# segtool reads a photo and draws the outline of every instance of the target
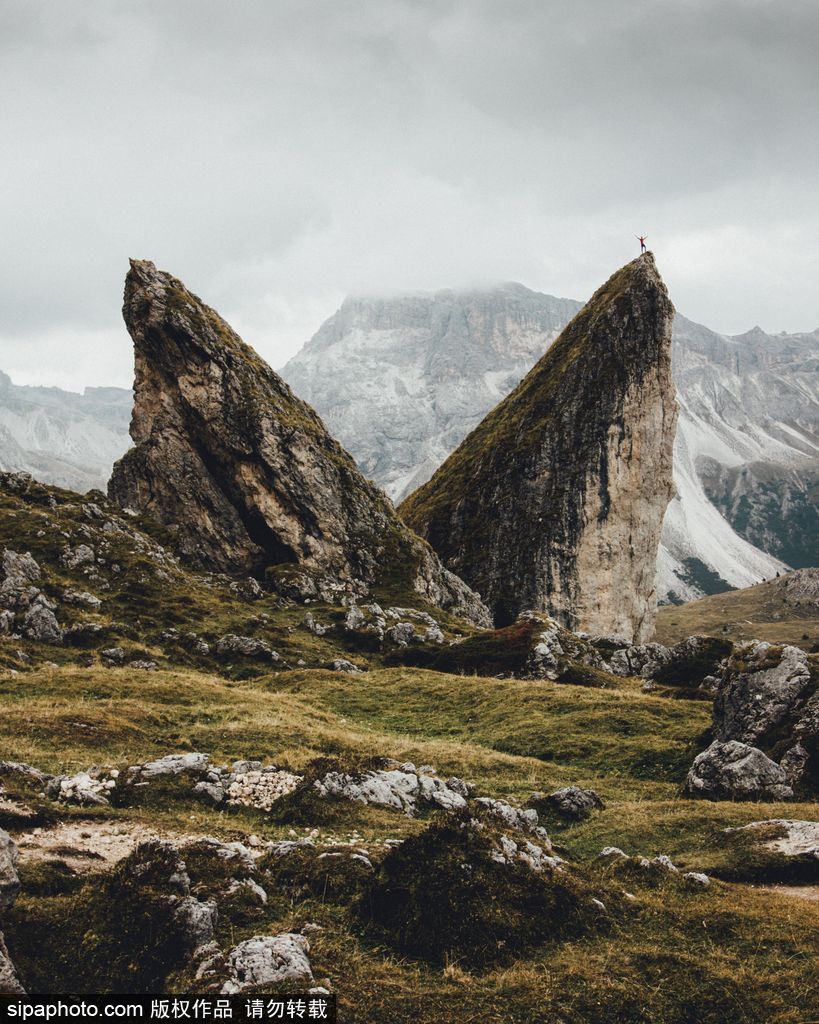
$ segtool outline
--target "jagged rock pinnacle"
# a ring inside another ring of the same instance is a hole
[[[135,400],[130,433],[136,445],[115,465],[108,492],[120,504],[149,512],[175,531],[180,549],[191,559],[215,570],[261,576],[277,567],[296,566],[351,587],[359,595],[379,582],[406,587],[440,606],[486,623],[486,611],[469,587],[442,566],[430,548],[402,524],[388,499],[360,474],[351,457],[330,437],[316,413],[212,310],[178,280],[147,261],[133,260],[126,281],[123,315],[135,348]]]
[[[398,508],[405,520],[432,544],[447,566],[478,590],[502,626],[527,607],[548,612],[570,628],[643,640],[652,635],[656,604],[654,584],[656,555],[664,512],[673,491],[671,471],[677,408],[671,376],[671,334],[674,309],[649,251],[619,270],[599,289],[515,390],[480,423],[431,479]]]

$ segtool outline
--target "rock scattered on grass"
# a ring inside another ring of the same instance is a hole
[[[792,799],[794,794],[783,769],[757,748],[734,740],[726,742],[715,740],[708,748],[696,757],[683,785],[683,790],[688,796],[717,800],[724,799],[747,800],[773,800],[782,801]]]
[[[591,816],[595,810],[603,809],[605,805],[602,800],[594,790],[581,788],[576,786],[567,786],[548,794],[533,794],[529,801],[536,807],[542,807],[549,810],[570,821],[582,821]]]

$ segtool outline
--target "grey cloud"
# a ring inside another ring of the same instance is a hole
[[[770,330],[810,328],[819,323],[814,284],[819,254],[816,180],[819,7],[811,0],[573,0],[361,0],[246,0],[234,6],[219,0],[118,0],[113,3],[0,0],[0,84],[5,98],[0,125],[6,143],[0,196],[2,272],[0,276],[0,368],[14,366],[31,379],[68,379],[92,368],[127,379],[132,356],[117,313],[128,255],[147,257],[177,274],[234,321],[275,366],[285,361],[346,291],[387,291],[519,279],[529,286],[581,298],[632,253],[634,231],[647,231],[679,308],[719,329],[739,331],[758,321]],[[75,349],[97,350],[106,331],[112,339],[103,359],[71,358],[57,342],[61,330]]]

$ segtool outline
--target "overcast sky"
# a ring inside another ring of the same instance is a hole
[[[819,326],[819,5],[813,0],[229,0],[0,0],[0,139],[0,366],[19,383],[130,385],[133,353],[119,313],[128,256],[153,259],[212,305],[277,368],[298,349],[348,293],[385,293],[517,280],[537,290],[582,299],[639,250],[634,233],[646,233],[679,311],[721,332],[811,330]]]

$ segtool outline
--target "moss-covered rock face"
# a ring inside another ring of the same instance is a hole
[[[396,650],[385,658],[386,663],[392,665],[408,665],[462,675],[477,675],[527,679],[543,679],[601,688],[616,684],[616,680],[594,646],[585,639],[562,628],[548,616],[527,612],[511,625],[482,632],[442,648],[415,647]]]
[[[453,960],[481,969],[549,941],[571,938],[592,930],[605,917],[606,909],[591,886],[575,873],[547,858],[542,864],[543,851],[517,833],[504,834],[484,824],[455,817],[405,841],[386,856],[359,904],[359,912],[397,952],[438,963]]]
[[[220,571],[261,576],[274,567],[298,566],[328,581],[327,586],[361,595],[376,583],[385,582],[422,594],[433,603],[458,610],[477,621],[486,621],[486,612],[475,594],[442,566],[430,549],[400,522],[387,498],[361,475],[350,456],[332,439],[313,410],[296,397],[276,373],[212,310],[174,278],[147,261],[133,261],[126,282],[123,316],[135,345],[135,403],[131,431],[136,446],[116,464],[109,487],[110,495],[122,505],[151,513],[175,532],[178,545],[189,559]]]
[[[526,608],[548,611],[568,627],[595,633],[616,633],[641,642],[652,634],[656,602],[654,587],[655,561],[663,515],[673,489],[670,470],[677,412],[670,369],[673,308],[650,252],[619,270],[594,296],[517,388],[485,418],[435,474],[399,507],[404,519],[433,545],[447,566],[477,589],[494,613],[496,625],[505,626]]]

